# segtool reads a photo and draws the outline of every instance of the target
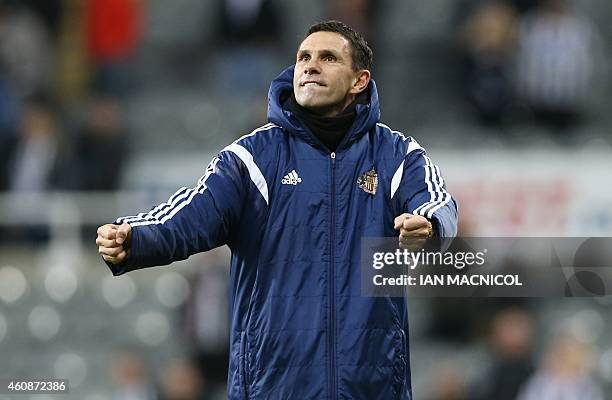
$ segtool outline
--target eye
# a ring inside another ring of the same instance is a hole
[[[332,55],[327,55],[322,59],[325,61],[332,62],[336,61],[336,58]]]
[[[303,54],[298,57],[298,61],[306,61],[310,59],[310,56],[307,54]]]

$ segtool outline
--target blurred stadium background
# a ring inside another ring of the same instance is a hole
[[[227,342],[227,249],[220,249],[173,265],[113,278],[95,251],[95,226],[164,201],[177,187],[193,185],[213,155],[227,144],[265,122],[267,86],[272,78],[293,60],[295,49],[307,27],[318,20],[338,17],[366,34],[375,51],[375,76],[381,95],[382,121],[416,138],[442,168],[451,192],[460,200],[461,234],[469,236],[612,236],[612,130],[610,60],[612,4],[607,0],[434,0],[420,1],[364,0],[302,1],[234,0],[0,0],[0,377],[61,377],[70,379],[71,393],[65,396],[30,396],[34,399],[223,399]],[[590,299],[412,299],[410,305],[414,399],[612,399],[612,298]]]

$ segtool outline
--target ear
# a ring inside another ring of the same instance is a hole
[[[371,74],[369,70],[359,70],[357,75],[349,92],[351,94],[356,94],[360,93],[366,89],[369,83],[371,78]]]

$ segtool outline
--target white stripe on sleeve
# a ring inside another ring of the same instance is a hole
[[[229,151],[237,155],[243,162],[247,168],[251,179],[263,197],[267,204],[269,204],[268,193],[268,188],[267,183],[261,171],[254,161],[252,156],[250,152],[242,146],[236,143],[232,143],[221,151]]]
[[[405,158],[412,152],[416,150],[424,150],[414,139],[410,138],[410,141],[407,147],[406,156],[400,165],[395,172],[392,178],[391,185],[391,198],[393,198],[401,182],[403,175],[404,166]]]
[[[425,180],[428,186],[428,190],[430,194],[430,201],[424,203],[411,213],[421,215],[430,219],[435,211],[442,207],[451,200],[451,196],[444,188],[444,182],[440,172],[439,167],[435,166],[427,156],[424,156],[426,161],[425,170]],[[431,175],[429,172],[431,168]],[[433,185],[434,190],[431,189]]]
[[[202,194],[207,189],[206,182],[210,175],[216,172],[216,165],[219,160],[216,156],[207,167],[206,172],[198,182],[197,186],[188,190],[181,195],[175,198],[170,207],[164,211],[160,209],[157,213],[154,208],[142,221],[136,221],[129,223],[133,227],[146,225],[163,224],[170,219],[184,207],[191,203],[196,194]]]

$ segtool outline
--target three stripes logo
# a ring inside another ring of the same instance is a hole
[[[292,170],[291,172],[284,176],[284,177],[281,182],[282,184],[287,185],[296,185],[302,181],[302,179],[300,178],[295,170]]]

